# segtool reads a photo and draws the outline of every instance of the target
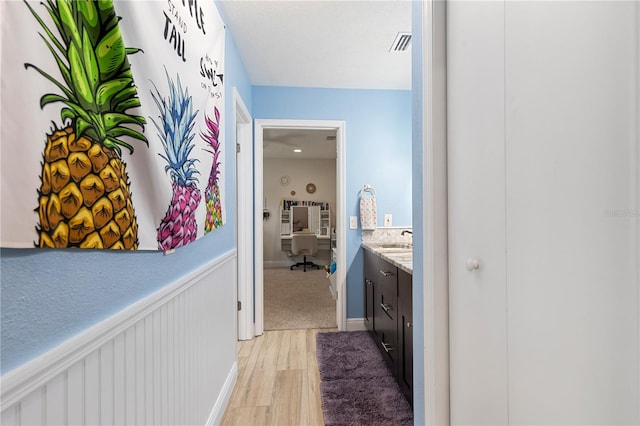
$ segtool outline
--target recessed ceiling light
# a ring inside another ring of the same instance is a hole
[[[301,153],[302,151],[302,149],[296,148],[297,149],[293,149],[293,152],[297,153]]]

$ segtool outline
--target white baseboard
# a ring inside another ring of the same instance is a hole
[[[237,379],[238,373],[238,365],[235,361],[222,388],[206,423],[207,426],[220,425]]]
[[[346,325],[347,327],[347,331],[362,331],[366,330],[365,319],[363,318],[348,318],[347,321]]]

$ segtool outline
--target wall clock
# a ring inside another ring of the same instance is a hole
[[[315,184],[311,183],[310,183],[306,185],[306,191],[311,194],[315,192],[316,191],[316,187]]]

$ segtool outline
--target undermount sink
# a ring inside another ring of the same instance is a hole
[[[387,253],[387,255],[394,259],[398,261],[411,261],[413,257],[411,253],[403,252],[390,252],[392,253]]]
[[[378,249],[386,251],[410,251],[412,250],[412,246],[411,244],[403,243],[376,243],[370,245]]]

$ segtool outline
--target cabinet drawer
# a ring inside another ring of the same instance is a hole
[[[378,319],[376,323],[376,330],[378,337],[377,344],[383,356],[394,376],[397,377],[398,373],[397,368],[398,348],[397,333],[396,327],[397,327],[396,321],[383,313]]]
[[[380,296],[376,298],[379,305],[388,316],[394,321],[397,317],[397,268],[389,263],[381,259],[379,263],[379,269],[377,273],[376,289]]]

